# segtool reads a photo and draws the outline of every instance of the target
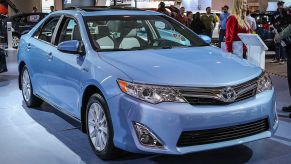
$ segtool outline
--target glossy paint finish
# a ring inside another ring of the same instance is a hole
[[[74,53],[74,54],[78,53],[78,51],[80,47],[80,42],[76,40],[72,40],[68,41],[65,41],[59,44],[57,47],[58,50],[64,52],[70,53]]]
[[[22,37],[18,54],[18,63],[26,63],[31,79],[34,93],[62,111],[76,118],[81,120],[81,109],[84,93],[89,86],[96,86],[102,93],[108,104],[112,120],[114,132],[114,143],[116,147],[133,152],[148,152],[172,154],[182,154],[239,144],[264,138],[269,137],[273,134],[277,126],[274,120],[276,116],[275,107],[275,95],[274,90],[266,91],[252,98],[225,106],[193,106],[186,103],[170,103],[150,104],[131,97],[121,92],[115,80],[120,79],[133,82],[139,82],[160,85],[196,87],[209,87],[235,85],[257,77],[262,73],[261,69],[244,61],[213,47],[175,48],[171,49],[115,52],[97,52],[93,50],[89,40],[82,16],[111,15],[149,15],[158,13],[143,11],[107,11],[93,12],[69,11],[58,11],[53,14],[65,14],[73,16],[78,22],[86,51],[86,55],[70,54],[59,51],[55,45],[43,42],[32,37],[33,34],[46,18],[30,32]],[[270,127],[269,131],[248,137],[219,143],[181,148],[175,146],[179,136],[183,130],[207,129],[241,124],[264,118],[269,118]],[[144,147],[138,142],[131,121],[139,122],[150,128],[164,145],[166,149],[159,149]]]
[[[112,108],[121,108],[119,114],[115,119],[119,119],[119,121],[123,127],[129,127],[123,133],[119,135],[120,140],[118,140],[119,144],[128,147],[134,147],[136,144],[138,149],[133,152],[139,151],[173,154],[181,154],[222,147],[239,144],[264,138],[270,137],[276,129],[278,125],[274,120],[276,116],[275,107],[276,109],[274,90],[272,90],[257,95],[250,100],[246,100],[225,106],[194,106],[184,103],[163,103],[155,105],[136,100],[126,95],[120,95],[115,97],[109,101],[109,106]],[[176,145],[179,137],[182,131],[187,131],[225,127],[254,121],[269,117],[270,127],[269,131],[256,135],[225,142],[196,146],[177,148]],[[163,150],[159,149],[149,148],[141,146],[135,136],[128,136],[127,131],[130,130],[133,134],[134,130],[131,125],[132,121],[139,122],[145,125],[155,133],[166,146]],[[126,117],[126,122],[122,119]]]
[[[121,70],[134,79],[135,82],[150,84],[169,85],[196,87],[214,87],[234,85],[253,79],[262,73],[261,69],[249,63],[245,60],[242,60],[236,57],[223,52],[218,48],[208,46],[204,47],[184,48],[154,50],[135,51],[123,52],[100,52],[100,57],[109,63],[110,63]]]

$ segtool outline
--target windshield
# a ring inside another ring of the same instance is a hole
[[[207,46],[208,44],[204,42],[201,38],[194,33],[171,18],[164,16],[154,15],[142,16],[138,16],[111,16],[89,17],[85,18],[90,40],[92,45],[96,51],[122,51],[135,50],[156,49],[160,49],[178,47],[186,47],[203,46]]]

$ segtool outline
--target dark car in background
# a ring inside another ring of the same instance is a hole
[[[254,18],[255,18],[257,24],[257,28],[256,32],[261,38],[265,43],[268,46],[269,50],[275,50],[274,36],[273,29],[271,26],[272,22],[273,14],[272,12],[267,12],[265,13],[254,13],[250,15]]]
[[[5,20],[9,17],[6,15],[0,14],[0,29],[2,29],[2,27],[4,23],[3,24],[4,20]],[[1,34],[0,39],[2,36]]]
[[[12,22],[12,38],[13,36],[12,44],[14,48],[18,47],[20,37],[24,34],[29,32],[35,25],[45,17],[49,14],[46,13],[24,13],[22,14],[18,14],[7,18],[2,20],[1,29],[1,36],[6,42],[7,38],[7,22]]]

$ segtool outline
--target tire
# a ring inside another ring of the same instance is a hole
[[[33,94],[33,89],[30,78],[28,70],[26,66],[24,66],[22,70],[20,78],[21,78],[21,87],[23,98],[25,102],[28,107],[37,107],[41,105],[43,101],[37,97]]]
[[[110,115],[107,104],[105,100],[101,95],[96,93],[91,96],[87,104],[86,109],[86,126],[88,138],[91,146],[97,156],[104,160],[111,160],[116,158],[120,156],[121,154],[121,150],[117,149],[114,145],[113,140],[113,135],[114,135],[112,123]],[[99,116],[96,115],[99,114]]]
[[[12,37],[12,47],[14,48],[18,48],[19,42],[20,42],[20,38],[17,34],[13,34]]]

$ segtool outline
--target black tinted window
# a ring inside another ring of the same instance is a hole
[[[16,22],[21,23],[38,23],[42,18],[43,20],[44,16],[40,14],[32,14],[28,15],[24,15],[18,16],[12,19]]]
[[[81,35],[79,29],[79,27],[77,23],[74,19],[70,18],[68,18],[66,19],[59,36],[59,40],[55,42],[57,43],[56,44],[66,41],[72,40],[76,40],[81,41]]]
[[[42,26],[41,31],[40,29],[38,33],[35,37],[39,39],[50,43],[52,38],[52,36],[59,20],[60,19],[59,15],[58,17],[54,17],[52,18]]]

